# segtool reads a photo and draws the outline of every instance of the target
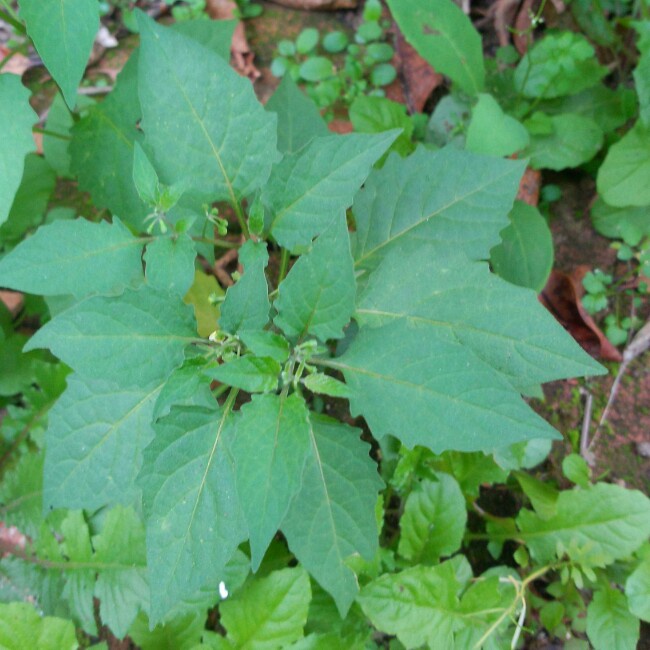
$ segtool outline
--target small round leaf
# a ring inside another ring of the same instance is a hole
[[[304,62],[299,68],[300,76],[303,80],[315,82],[324,80],[330,77],[334,74],[334,68],[332,62],[328,59],[324,57],[313,57]]]
[[[319,39],[319,33],[317,29],[313,28],[306,28],[301,32],[296,40],[296,48],[299,53],[306,54],[312,51],[318,43]]]
[[[375,86],[386,86],[393,82],[396,77],[396,70],[391,64],[383,63],[374,67],[371,72],[371,83]]]

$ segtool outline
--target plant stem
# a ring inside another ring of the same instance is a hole
[[[290,256],[288,249],[282,248],[281,255],[281,259],[279,272],[277,284],[279,285],[285,278],[287,273]]]
[[[17,13],[12,8],[10,3],[6,0],[0,0],[0,4],[4,7],[4,10],[0,10],[0,17],[16,29],[18,33],[23,34],[25,33],[25,28],[20,19]]]
[[[72,140],[71,136],[44,129],[40,127],[33,127],[32,130],[35,133],[37,133],[52,137],[63,140],[68,141]]]
[[[232,249],[236,249],[240,247],[240,244],[236,242],[231,242],[223,240],[216,240],[211,238],[195,236],[191,238],[196,242],[207,243],[219,248]]]
[[[235,199],[233,199],[232,204],[236,216],[245,239],[250,239],[250,234],[246,220],[245,216],[240,203]]]

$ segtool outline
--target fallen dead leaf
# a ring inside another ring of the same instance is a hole
[[[0,290],[0,300],[7,308],[13,318],[15,318],[21,311],[24,305],[24,294],[17,292],[4,290]]]
[[[590,268],[582,264],[569,275],[560,271],[553,270],[545,287],[539,297],[540,302],[547,308],[583,348],[587,352],[594,357],[609,361],[621,362],[623,358],[620,352],[606,337],[583,307],[581,301],[584,291],[582,280]]]
[[[436,72],[426,60],[422,58],[412,46],[408,43],[399,29],[395,25],[395,54],[392,62],[397,71],[397,78],[386,90],[386,96],[391,100],[405,104],[410,113],[422,112],[426,102],[435,88],[441,84],[443,80],[442,75]]]
[[[26,70],[35,65],[28,57],[20,53],[16,53],[2,66],[2,73],[9,73],[21,76]],[[12,52],[9,48],[0,45],[0,62],[4,61]]]
[[[231,44],[231,64],[235,70],[243,76],[247,77],[253,82],[261,76],[260,72],[254,64],[254,54],[251,50],[246,37],[243,21],[239,21],[235,28]],[[209,16],[215,20],[231,20],[236,18],[237,3],[232,0],[207,0],[206,10]]]
[[[541,186],[541,171],[527,168],[524,173],[521,180],[516,199],[524,202],[534,207],[538,206]]]
[[[330,121],[328,125],[328,129],[334,133],[341,134],[347,134],[353,132],[353,126],[351,122],[346,120],[339,119],[335,119]]]

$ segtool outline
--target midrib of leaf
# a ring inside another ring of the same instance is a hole
[[[141,246],[154,240],[154,237],[141,237],[109,246],[104,248],[96,249],[84,253],[65,257],[65,262],[80,262],[96,256],[114,252],[132,246]],[[49,268],[52,264],[53,259],[49,258],[42,261],[42,266]]]
[[[59,3],[60,11],[61,27],[64,38],[62,39],[66,63],[67,67],[70,68],[70,55],[68,45],[68,39],[66,38],[67,30],[67,23],[65,19],[64,0],[60,0]]]
[[[131,149],[133,149],[133,142],[129,140],[125,134],[124,130],[117,126],[113,120],[108,116],[107,111],[103,110],[100,104],[96,113],[100,119],[107,123],[109,126],[126,145]]]
[[[452,401],[461,404],[493,414],[495,412],[488,406],[484,406],[473,401],[468,401],[443,393],[434,390],[428,386],[414,383],[388,375],[384,375],[380,373],[342,363],[338,361],[329,359],[319,359],[312,362],[339,370],[348,370],[355,373],[362,374],[394,384],[403,385],[421,392],[428,392],[447,401]]]
[[[272,608],[266,617],[262,621],[256,620],[257,626],[253,629],[249,628],[253,626],[247,626],[248,634],[243,638],[240,637],[237,642],[239,647],[243,650],[248,650],[253,647],[250,642],[255,640],[255,636],[271,618],[273,614],[283,602],[284,598],[293,586],[293,582],[284,590],[278,599],[276,603]],[[270,641],[273,637],[268,637]]]
[[[199,487],[190,518],[183,536],[186,540],[190,535],[190,532],[202,494],[205,488],[208,474],[213,462],[215,454],[221,438],[226,421],[231,411],[238,393],[238,389],[232,388],[224,404],[223,412],[208,459]],[[180,551],[177,555],[174,570],[169,572],[170,578],[176,573],[180,559]]]
[[[323,487],[323,489],[326,499],[328,516],[334,539],[334,545],[341,564],[344,562],[344,557],[340,549],[339,537],[336,533],[336,527],[333,515],[333,511],[331,506],[332,500],[329,495],[327,484],[324,475],[323,465],[315,438],[312,425],[310,421],[310,437],[314,453]]]
[[[392,312],[381,310],[363,308],[355,310],[357,314],[365,314],[398,319],[406,319],[412,322],[419,322],[434,326],[438,326],[447,328],[452,331],[457,342],[465,347],[468,347],[456,337],[456,330],[464,330],[478,334],[500,339],[509,342],[520,343],[521,339],[487,329],[481,329],[467,323],[454,323],[446,321],[440,321],[420,316],[415,316],[410,314],[398,312]],[[526,345],[547,354],[549,353],[548,348],[525,340]],[[554,356],[562,358],[573,362],[575,358],[553,351]],[[426,295],[425,299],[431,297]]]
[[[476,94],[480,93],[480,89],[477,84],[474,76],[467,62],[467,58],[461,50],[457,46],[453,39],[450,37],[448,33],[439,27],[434,27],[430,25],[424,25],[438,32],[443,36],[449,47],[454,52],[472,83],[473,88]]]
[[[478,187],[474,188],[469,192],[460,196],[456,196],[452,201],[439,208],[433,212],[423,217],[400,232],[366,252],[354,262],[356,266],[382,248],[394,242],[400,237],[406,234],[456,204],[467,199],[477,193],[482,191],[503,178],[511,174],[513,170],[510,169],[498,176],[490,178],[488,182]],[[394,210],[390,224],[389,233],[391,233],[396,214]]]
[[[3,514],[9,513],[12,510],[22,505],[23,503],[41,495],[43,491],[41,490],[37,490],[30,493],[26,493],[15,499],[6,503],[0,507],[0,513]]]
[[[280,397],[280,406],[275,426],[273,452],[270,461],[270,465],[272,468],[274,462],[278,445],[278,437],[280,428],[280,424],[287,397],[283,392]],[[270,486],[271,471],[266,477],[266,488],[264,491],[263,512],[266,512],[268,501],[268,497],[271,491]]]
[[[230,202],[234,209],[239,205],[230,179],[223,164],[219,151],[206,128],[204,122],[200,117],[186,92],[184,87],[176,74],[172,65],[166,48],[158,48],[162,50],[166,60],[171,63],[169,67],[175,82],[183,98],[187,104],[193,116],[203,132],[205,137],[208,142],[219,167],[225,183],[226,183],[230,197]],[[156,39],[160,38],[156,34]]]
[[[349,159],[341,166],[322,177],[302,194],[295,199],[288,205],[274,215],[268,228],[266,233],[271,233],[277,221],[285,216],[288,212],[292,210],[295,205],[310,195],[318,196],[318,190],[322,184],[329,180],[330,177],[336,173],[340,173],[341,169],[353,164],[359,158],[364,156],[365,152],[364,151]],[[292,176],[295,173],[297,168],[295,166],[291,173]]]

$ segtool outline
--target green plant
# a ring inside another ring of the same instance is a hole
[[[543,461],[557,433],[520,398],[551,378],[602,372],[539,304],[534,293],[491,274],[485,259],[500,242],[525,165],[450,148],[389,154],[381,169],[372,169],[401,133],[330,135],[317,109],[287,78],[264,109],[249,84],[226,64],[229,25],[211,23],[205,29],[165,28],[138,13],[141,42],[106,100],[73,117],[56,135],[69,139],[68,151],[49,151],[62,173],[75,177],[99,209],[90,220],[59,211],[44,217],[55,174],[47,159],[32,154],[30,95],[16,77],[0,76],[0,118],[10,114],[14,126],[0,155],[6,174],[0,178],[1,285],[31,294],[25,313],[39,328],[27,341],[3,311],[1,349],[21,373],[0,372],[0,394],[10,408],[1,494],[2,519],[26,536],[0,560],[3,601],[30,600],[48,617],[36,617],[31,603],[0,606],[0,638],[6,647],[33,647],[45,635],[55,648],[76,648],[71,620],[84,646],[96,641],[100,622],[143,648],[237,648],[500,647],[517,641],[539,616],[548,627],[577,637],[585,610],[587,635],[595,648],[631,648],[647,610],[649,500],[639,492],[592,481],[578,457],[565,460],[564,474],[576,487],[559,491],[522,471]],[[73,112],[83,67],[60,59],[60,39],[73,39],[82,60],[92,42],[79,40],[96,22],[74,32],[37,29],[45,14],[33,14],[26,26],[42,56],[51,51],[50,70]],[[487,484],[508,485],[522,507],[510,517],[494,514],[479,496]],[[203,269],[234,247],[242,269],[225,294]],[[472,545],[487,545],[496,567],[470,566]],[[360,427],[351,426],[345,400]],[[545,580],[547,594],[530,589]],[[468,504],[479,520],[467,519]]]
[[[344,31],[329,32],[321,39],[319,32],[314,28],[305,28],[294,41],[283,40],[278,43],[278,56],[273,60],[271,70],[275,76],[282,77],[287,74],[295,81],[304,84],[306,92],[320,108],[327,108],[326,118],[333,117],[337,109],[348,106],[358,97],[367,95],[380,97],[384,95],[383,87],[389,85],[396,77],[396,70],[390,63],[394,53],[392,46],[386,42],[385,23],[381,17],[381,5],[379,0],[366,0],[363,12],[363,21],[356,30],[352,44]],[[343,59],[339,68],[332,60],[331,55],[341,55]],[[319,53],[319,46],[324,51]]]

